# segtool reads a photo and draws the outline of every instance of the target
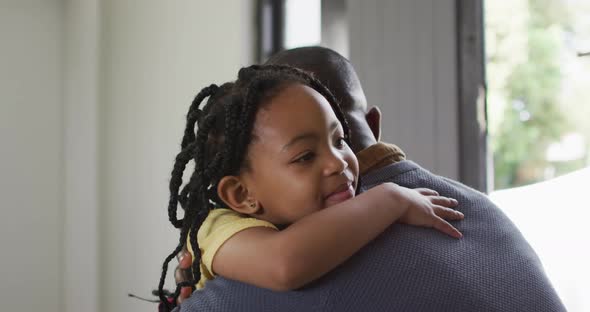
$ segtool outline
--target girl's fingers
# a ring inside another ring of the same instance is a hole
[[[191,273],[190,269],[192,262],[192,255],[184,247],[183,250],[179,253],[178,258],[179,263],[175,271],[175,279],[176,283],[186,282],[191,280]],[[182,287],[177,302],[179,304],[184,300],[188,298],[192,293],[192,287]]]
[[[188,287],[182,287],[177,302],[179,305],[183,301],[191,296],[193,290],[191,289],[193,288],[186,286]]]
[[[455,207],[458,205],[458,201],[456,199],[442,196],[434,196],[430,197],[430,200],[433,204],[448,207]]]
[[[416,188],[415,191],[416,191],[423,195],[428,196],[436,196],[440,195],[434,190],[426,188]]]
[[[433,228],[452,237],[458,239],[463,237],[462,233],[449,223],[441,218],[437,218],[433,224]]]
[[[191,280],[191,270],[189,269],[185,269],[179,266],[176,267],[174,278],[175,276],[175,282],[178,283],[189,281]]]
[[[192,263],[192,255],[185,249],[184,249],[178,254],[177,258],[178,256],[179,267],[183,269],[188,269],[191,267]]]
[[[437,205],[433,207],[433,211],[437,216],[446,220],[460,220],[464,219],[464,217],[463,213],[453,209]]]

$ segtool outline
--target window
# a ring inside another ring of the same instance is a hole
[[[348,32],[346,14],[345,0],[258,0],[258,13],[259,61],[263,62],[270,56],[282,50],[305,46],[321,45],[332,49],[348,57]]]
[[[583,56],[590,50],[590,3],[586,0],[518,0],[514,1],[485,1],[486,65],[488,92],[488,126],[494,165],[494,191],[489,195],[518,226],[540,257],[547,273],[569,311],[587,311],[590,307],[590,301],[587,296],[590,291],[590,252],[588,248],[590,233],[587,221],[590,217],[590,206],[585,199],[590,179],[590,125],[587,120],[590,112],[590,57]]]

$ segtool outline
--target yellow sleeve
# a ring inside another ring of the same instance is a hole
[[[214,275],[212,268],[212,262],[215,255],[218,250],[224,242],[237,233],[248,228],[259,227],[267,227],[277,229],[274,225],[266,221],[242,215],[230,209],[218,208],[210,211],[207,217],[200,228],[197,233],[197,241],[202,254],[201,265],[202,275],[213,279]],[[187,238],[188,250],[192,253],[192,248],[190,243]],[[205,268],[206,272],[202,272]]]

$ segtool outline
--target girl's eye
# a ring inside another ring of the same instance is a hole
[[[308,152],[293,161],[295,163],[305,163],[311,161],[315,156],[315,154],[311,152]]]

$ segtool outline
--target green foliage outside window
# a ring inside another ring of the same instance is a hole
[[[571,19],[563,0],[520,0],[516,1],[486,1],[486,33],[487,49],[488,101],[490,120],[491,146],[494,158],[494,189],[500,189],[524,185],[544,180],[548,176],[561,174],[565,170],[570,171],[587,165],[587,146],[585,157],[564,162],[556,162],[547,158],[547,151],[550,145],[560,141],[565,133],[579,131],[575,118],[570,118],[572,104],[582,111],[590,105],[590,100],[586,104],[581,97],[568,98],[564,97],[564,84],[568,83],[562,72],[563,63],[569,60],[563,56],[573,54],[573,48],[568,46],[567,38],[572,32]],[[586,131],[585,137],[590,139],[590,131]],[[590,86],[586,94],[590,95]]]

